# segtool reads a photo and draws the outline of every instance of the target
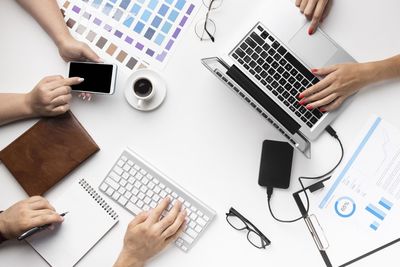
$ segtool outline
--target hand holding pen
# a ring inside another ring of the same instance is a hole
[[[46,229],[52,225],[53,224],[44,224],[46,225],[37,226],[30,229],[25,232],[18,237],[17,240],[21,241],[41,231]],[[68,212],[65,212],[59,215],[62,216],[60,217],[64,217]]]
[[[57,213],[52,205],[44,198],[39,196],[35,196],[19,202],[18,202],[0,214],[0,234],[7,239],[12,239],[17,238],[28,230],[33,228],[56,223],[63,223],[63,216]]]

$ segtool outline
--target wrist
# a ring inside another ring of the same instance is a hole
[[[3,220],[1,214],[4,211],[0,211],[0,245],[3,242],[7,240],[6,236],[5,238],[6,234],[6,233]]]
[[[114,267],[144,267],[145,263],[144,261],[139,260],[133,255],[129,255],[129,253],[124,253],[126,252],[122,251],[119,256],[115,264],[114,263]]]
[[[377,82],[393,78],[398,77],[400,76],[400,65],[399,60],[395,57],[383,60],[369,63],[365,64],[369,64],[371,70],[370,73],[370,78],[373,82]]]
[[[65,32],[67,33],[59,34],[54,40],[55,43],[58,48],[59,49],[60,49],[66,44],[72,40],[73,40],[73,38],[70,34],[69,32]]]
[[[31,92],[27,93],[22,95],[22,99],[21,112],[25,118],[34,117],[38,115],[34,113],[36,112],[35,111],[33,107],[32,94]]]

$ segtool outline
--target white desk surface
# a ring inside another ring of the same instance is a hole
[[[255,112],[231,92],[201,65],[200,58],[215,55],[224,50],[224,40],[228,39],[231,31],[239,24],[244,10],[251,12],[263,1],[243,1],[225,0],[222,8],[211,15],[217,23],[216,43],[200,42],[194,32],[194,23],[188,30],[175,53],[162,74],[168,83],[168,96],[161,108],[151,113],[142,113],[130,108],[123,96],[121,89],[129,73],[124,69],[119,74],[116,93],[110,97],[95,97],[91,103],[85,103],[76,98],[72,102],[72,110],[102,150],[56,186],[55,191],[76,179],[86,177],[96,188],[125,146],[129,146],[217,211],[217,218],[191,252],[186,254],[173,247],[165,251],[150,261],[147,266],[280,266],[323,266],[323,262],[303,222],[284,224],[275,222],[268,212],[265,190],[257,185],[262,140],[267,139],[283,140],[279,134]],[[0,50],[0,92],[27,92],[45,75],[66,74],[66,64],[59,56],[56,48],[44,31],[13,1],[0,1],[0,21],[1,29]],[[351,1],[335,1],[330,16],[324,21],[323,29],[359,61],[375,60],[400,53],[400,38],[398,29],[400,4],[397,0],[388,0],[383,2],[355,0]],[[377,114],[400,127],[399,114],[400,83],[393,82],[373,86],[359,94],[333,125],[342,139],[346,149],[352,140],[353,135],[371,114]],[[322,173],[335,163],[339,155],[336,141],[324,133],[313,145],[311,161],[296,152],[294,156],[291,185],[289,190],[275,191],[272,201],[277,214],[281,217],[288,218],[299,215],[291,194],[300,188],[296,178],[300,175],[316,175]],[[118,206],[114,205],[120,216],[120,223],[85,256],[78,266],[111,266],[120,251],[126,227],[132,217]],[[235,207],[272,240],[272,245],[265,250],[252,247],[246,239],[246,235],[231,228],[225,220],[225,214],[231,206]],[[1,266],[47,266],[42,258],[24,243],[8,242],[0,247]],[[2,164],[0,170],[0,209],[4,209],[27,196]],[[0,128],[0,150],[37,121],[29,120],[6,125]],[[204,9],[198,13],[195,22],[204,16]],[[275,1],[289,0],[271,0],[271,9]]]

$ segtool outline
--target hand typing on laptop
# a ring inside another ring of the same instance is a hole
[[[160,218],[169,205],[170,201],[167,197],[155,208],[147,212],[143,212],[137,215],[133,221],[129,224],[125,235],[123,248],[114,266],[115,267],[140,267],[144,266],[145,262],[165,248],[169,244],[174,242],[182,232],[186,225],[185,221],[186,215],[186,210],[182,208],[182,204],[178,200],[169,213],[160,219]]]
[[[44,198],[39,196],[35,196],[19,202],[18,202],[3,212],[0,213],[0,242],[6,239],[15,239],[27,230],[31,228],[48,224],[61,223],[64,219],[55,210],[53,206]]]
[[[341,64],[313,70],[313,74],[324,77],[320,82],[310,87],[299,95],[300,101],[299,103],[310,109],[319,108],[322,112],[331,111],[339,108],[344,101],[350,96],[354,94],[364,87],[370,84],[390,79],[400,78],[400,55],[399,55],[380,61],[363,63]]]
[[[303,92],[298,97],[300,100],[299,104],[306,106],[310,110],[318,108],[323,112],[335,110],[340,107],[345,100],[350,96],[354,94],[367,85],[381,81],[396,78],[400,78],[400,55],[380,61],[374,62],[346,64],[341,64],[313,70],[314,74],[325,78],[317,84],[312,86]],[[300,10],[311,22],[309,30],[310,35],[314,33],[320,23],[327,15],[329,7],[332,1],[326,0],[296,0],[295,4]]]

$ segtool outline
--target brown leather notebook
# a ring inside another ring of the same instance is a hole
[[[93,154],[99,150],[98,146],[86,131],[73,114],[70,111],[62,115],[55,117],[41,119],[33,126],[0,152],[0,159],[27,193],[30,196],[43,194]]]

